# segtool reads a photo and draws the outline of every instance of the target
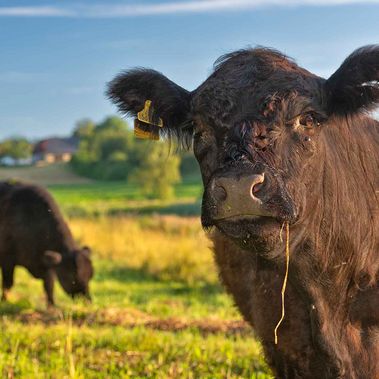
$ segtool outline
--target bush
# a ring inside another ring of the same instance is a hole
[[[132,132],[125,121],[117,117],[109,117],[96,126],[89,119],[78,123],[74,133],[80,140],[78,152],[74,156],[71,162],[73,168],[78,174],[98,180],[111,181],[119,180],[128,181],[138,184],[145,196],[163,199],[171,198],[174,194],[173,185],[180,182],[179,168],[180,164],[180,157],[176,154],[170,154],[164,143],[141,140],[136,140]]]
[[[139,163],[134,169],[130,177],[130,181],[139,185],[140,185],[142,191],[146,196],[163,199],[168,199],[173,197],[174,193],[173,185],[180,182],[181,179],[179,171],[180,160],[179,156],[173,154],[169,155],[167,147],[164,143],[157,142],[152,145],[148,154],[141,155]]]
[[[73,134],[80,139],[79,148],[71,162],[73,168],[78,174],[98,180],[126,180],[130,169],[128,155],[132,148],[132,141],[133,137],[126,122],[119,118],[115,117],[109,117],[100,124],[96,125],[89,120],[80,121],[75,129]]]

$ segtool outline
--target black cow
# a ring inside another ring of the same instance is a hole
[[[277,51],[264,48],[241,50],[221,58],[209,78],[195,90],[190,93],[154,70],[138,69],[120,74],[110,85],[108,94],[123,112],[138,118],[136,126],[146,132],[157,130],[193,144],[194,152],[200,165],[205,190],[203,199],[202,222],[205,228],[213,230],[216,260],[222,280],[244,316],[251,323],[262,342],[267,359],[278,378],[327,379],[379,379],[379,123],[368,114],[379,104],[379,45],[362,47],[353,53],[329,79],[323,79],[298,66],[294,61]],[[277,329],[282,310],[281,290],[286,271],[285,230],[290,229],[289,247],[290,259],[287,290],[285,294],[285,319]],[[279,340],[274,339],[274,328]]]
[[[13,182],[0,182],[0,262],[2,273],[2,299],[6,300],[8,292],[13,285],[14,273],[15,266],[19,265],[24,267],[35,277],[43,280],[48,306],[54,305],[53,288],[55,274],[63,289],[73,297],[77,295],[83,295],[90,300],[88,283],[93,275],[93,269],[90,257],[90,251],[89,247],[78,248],[66,223],[56,203],[47,191],[36,185]]]

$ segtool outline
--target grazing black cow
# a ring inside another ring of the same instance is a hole
[[[0,182],[0,262],[2,273],[2,286],[3,290],[2,299],[6,300],[8,292],[13,285],[14,271],[16,265],[24,266],[34,277],[42,279],[47,298],[48,306],[54,305],[53,288],[55,274],[63,289],[73,297],[77,295],[83,295],[90,299],[88,282],[93,275],[93,269],[90,257],[90,250],[87,246],[79,249],[75,243],[71,233],[59,210],[57,205],[49,193],[39,186],[14,182]]]
[[[200,165],[204,186],[202,221],[204,227],[212,229],[216,260],[222,280],[245,318],[255,329],[262,342],[267,359],[277,378],[328,379],[379,379],[379,123],[368,114],[379,104],[379,45],[360,48],[347,58],[336,72],[327,80],[312,74],[278,51],[265,48],[241,50],[221,58],[210,77],[193,92],[186,91],[156,71],[144,69],[136,69],[121,74],[110,83],[108,94],[123,112],[138,118],[135,126],[149,135],[149,128],[193,145],[195,155]],[[273,336],[282,314],[281,290],[286,270],[288,252],[290,258],[284,320],[277,330],[278,342]],[[285,249],[287,233],[281,233],[284,225],[284,232],[289,225],[289,250]]]

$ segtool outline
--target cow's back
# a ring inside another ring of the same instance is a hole
[[[7,242],[9,238],[8,233],[9,228],[7,228],[7,206],[9,203],[9,199],[11,196],[14,189],[14,183],[7,181],[2,181],[0,184],[0,264],[5,258],[7,247]]]
[[[18,264],[28,268],[34,276],[40,276],[40,272],[44,270],[41,266],[43,252],[49,250],[63,252],[62,250],[70,250],[73,246],[73,240],[70,232],[55,202],[49,193],[41,187],[31,184],[2,182],[0,186],[0,260],[13,260],[15,264]]]

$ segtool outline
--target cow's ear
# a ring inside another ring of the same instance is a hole
[[[89,257],[91,256],[91,252],[92,252],[90,247],[86,246],[84,246],[81,248],[81,252],[86,256]]]
[[[51,267],[56,266],[60,264],[62,260],[62,256],[58,252],[52,251],[45,251],[42,258],[43,264],[48,267]]]
[[[375,109],[379,104],[379,45],[369,45],[358,49],[354,52],[344,61],[340,67],[326,82],[327,103],[328,113],[333,114],[346,115],[361,111],[370,111]]]
[[[190,121],[190,92],[184,89],[173,82],[157,71],[139,68],[124,72],[115,77],[108,85],[107,92],[108,97],[118,106],[119,110],[128,116],[137,117],[137,114],[146,108],[147,101],[150,101],[152,112],[154,116],[156,124],[160,124],[159,132],[170,137],[176,137],[180,142],[187,141],[192,138],[192,124]]]

